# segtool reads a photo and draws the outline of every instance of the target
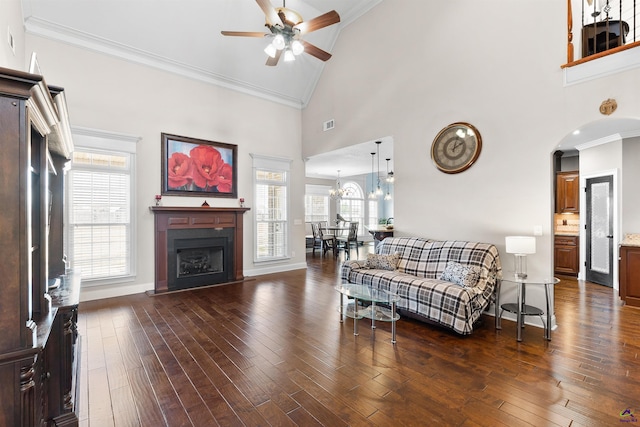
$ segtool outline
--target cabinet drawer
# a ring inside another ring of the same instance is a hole
[[[578,236],[555,236],[555,245],[558,246],[577,246],[578,242]]]

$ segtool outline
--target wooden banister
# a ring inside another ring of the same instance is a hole
[[[573,38],[572,29],[573,24],[572,15],[572,7],[571,0],[567,0],[567,8],[568,12],[567,19],[568,33],[567,38],[568,36],[567,53],[567,63],[572,63],[574,59],[574,47],[572,42]]]

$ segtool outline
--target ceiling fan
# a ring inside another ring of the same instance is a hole
[[[269,66],[275,66],[279,61],[280,57],[284,55],[284,62],[294,61],[296,56],[305,52],[325,62],[331,58],[331,54],[302,39],[304,35],[309,33],[340,22],[340,15],[334,10],[316,17],[308,21],[304,21],[299,13],[291,9],[286,8],[285,0],[283,0],[283,7],[274,8],[269,0],[255,0],[266,15],[266,26],[271,33],[255,32],[221,31],[222,35],[227,36],[256,37],[272,37],[273,41],[264,49],[269,57],[265,64]]]

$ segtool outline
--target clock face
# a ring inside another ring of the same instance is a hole
[[[460,122],[451,124],[440,131],[432,143],[431,152],[432,159],[437,168],[443,172],[448,173],[459,173],[469,168],[477,159],[480,153],[482,145],[480,134],[475,127],[467,123]]]

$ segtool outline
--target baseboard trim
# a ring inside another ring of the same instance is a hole
[[[306,261],[301,263],[287,264],[286,265],[280,264],[271,264],[262,266],[249,270],[244,270],[243,272],[246,277],[258,276],[288,271],[303,269],[307,269],[307,265]]]

